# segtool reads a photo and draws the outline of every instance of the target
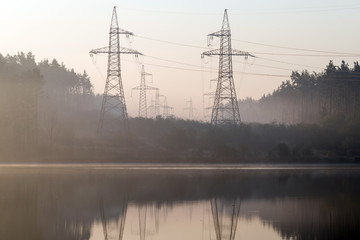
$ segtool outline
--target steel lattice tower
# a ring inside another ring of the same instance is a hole
[[[120,54],[127,54],[142,55],[138,51],[120,47],[120,35],[127,35],[125,36],[133,35],[133,33],[119,28],[116,10],[116,6],[113,9],[109,35],[109,46],[107,47],[91,50],[90,55],[103,53],[108,54],[108,58],[107,75],[100,116],[97,132],[98,135],[103,132],[104,122],[105,119],[113,120],[114,124],[109,124],[110,131],[112,131],[114,127],[118,127],[121,120],[126,126],[127,124],[128,116],[126,106],[122,80],[121,75],[121,71]]]
[[[159,114],[160,116],[160,96],[159,89],[156,89],[155,100],[155,107],[154,105],[155,109],[155,119]]]
[[[227,202],[216,199],[211,199],[210,204],[211,202],[211,210],[213,218],[215,231],[216,235],[216,240],[234,240],[236,235],[237,227],[238,220],[240,212],[240,200],[236,199],[231,202]]]
[[[153,118],[155,118],[160,115],[160,96],[159,89],[157,88],[155,88],[155,102],[152,98],[151,103],[152,104],[148,107],[150,112],[150,116]]]
[[[211,56],[215,55],[219,56],[219,66],[217,84],[212,112],[211,117],[211,124],[216,126],[217,125],[226,123],[237,124],[241,123],[240,115],[236,93],[234,84],[233,73],[232,56],[244,56],[247,58],[252,55],[247,52],[232,49],[231,42],[231,32],[228,18],[227,9],[225,9],[222,26],[221,30],[208,35],[209,38],[216,37],[220,37],[220,49],[211,50],[206,52],[202,53],[202,57],[205,56]]]
[[[173,111],[173,107],[169,106],[167,103],[167,97],[164,95],[160,95],[160,97],[163,97],[163,105],[161,106],[163,109],[163,118],[167,118],[172,114],[171,112]]]
[[[116,231],[118,227],[118,238],[117,239],[121,240],[123,239],[125,223],[126,219],[127,212],[128,202],[125,200],[120,203],[122,205],[119,205],[121,212],[120,218],[118,222],[110,221],[106,219],[104,204],[103,200],[100,196],[99,203],[99,205],[101,220],[103,228],[104,240],[114,239],[114,235],[117,235],[117,233],[111,232],[115,229]]]
[[[194,109],[192,99],[191,97],[190,100],[185,103],[187,103],[190,105],[186,108],[184,108],[185,111],[189,111],[188,114],[189,112],[188,119],[190,120],[194,120]]]
[[[148,116],[147,111],[148,109],[147,104],[146,91],[149,90],[157,90],[159,89],[154,87],[148,86],[146,84],[146,76],[150,76],[153,74],[147,73],[146,73],[144,69],[144,65],[142,65],[141,77],[141,81],[139,86],[132,88],[134,90],[139,90],[139,109],[138,113],[139,117],[147,118]]]

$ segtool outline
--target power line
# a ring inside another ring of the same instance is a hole
[[[360,9],[360,5],[354,5],[356,6],[342,7],[325,8],[313,9],[294,9],[296,8],[290,9],[290,8],[286,10],[286,9],[281,10],[281,9],[258,10],[248,11],[250,10],[243,10],[242,13],[234,13],[231,15],[245,15],[274,14],[285,14],[304,13],[310,13],[329,12],[334,12],[352,10],[356,10]],[[231,9],[229,10],[236,11],[240,11],[237,9]]]
[[[231,39],[234,41],[246,43],[251,44],[264,46],[276,48],[292,50],[300,51],[315,52],[320,53],[337,54],[355,55],[360,55],[360,54],[356,54],[344,52],[339,52],[327,51],[311,49],[300,48],[294,47],[289,47],[277,45],[268,44],[256,42],[249,41],[236,39]]]
[[[190,64],[172,60],[165,59],[157,57],[146,55],[142,56],[147,57],[167,62],[173,63],[200,68],[205,68],[213,71],[207,71],[196,69],[181,68],[179,67],[168,66],[156,64],[151,64],[147,63],[147,65],[154,65],[152,66],[171,68],[180,70],[193,71],[200,71],[212,73],[217,73],[217,71],[214,71],[213,68],[201,66],[193,64]],[[284,68],[280,68],[267,65],[257,64],[253,64],[236,60],[232,61],[234,62],[243,63],[243,64],[259,66],[264,67],[277,69],[291,71],[295,71],[294,69]],[[252,75],[265,76],[284,77],[289,75],[273,74],[269,74],[251,73],[240,71],[233,71],[237,73]],[[295,63],[291,63],[274,60],[273,59],[261,58],[262,59],[270,61],[278,62],[282,63],[293,64]],[[298,65],[307,67],[316,68],[323,70],[327,68],[323,68],[305,65]],[[125,61],[138,63],[139,62],[129,60],[125,60]],[[339,72],[338,69],[337,72]]]
[[[157,39],[143,36],[137,35],[134,36],[136,37],[149,40],[154,41],[165,43],[167,44],[180,46],[184,47],[188,47],[202,49],[209,49],[209,48],[201,46],[186,44],[180,43],[164,40]]]
[[[360,55],[360,54],[356,55],[355,54],[347,55],[328,55],[310,54],[295,54],[279,53],[261,52],[252,52],[252,54],[263,55],[283,56],[298,57],[359,57]]]
[[[276,67],[267,65],[259,64],[245,62],[236,60],[233,60],[233,62],[241,63],[246,64],[252,66],[252,65],[266,68],[278,69],[279,70],[294,71],[294,69],[286,68]]]
[[[310,49],[299,48],[287,47],[278,45],[274,45],[262,43],[253,42],[242,40],[236,39],[232,39],[235,41],[264,46],[279,48],[284,49],[294,50],[301,51],[316,52],[320,53],[337,54],[335,55],[325,55],[305,54],[279,53],[257,52],[251,52],[254,54],[272,55],[287,56],[318,57],[359,57],[360,55],[360,54],[347,53],[343,52],[338,52],[326,51]],[[196,45],[186,44],[175,42],[147,37],[138,35],[135,36],[137,37],[153,41],[155,41],[178,46],[195,48],[200,49],[211,49],[209,48]]]
[[[180,62],[178,61],[170,60],[161,58],[148,55],[145,55],[143,56],[155,59],[162,61],[174,63],[182,65],[196,67],[201,67],[198,65],[192,64]],[[211,69],[213,68],[208,68]],[[207,68],[206,66],[205,68]]]
[[[268,61],[280,63],[284,64],[293,65],[305,67],[309,68],[318,69],[324,70],[324,68],[320,67],[318,67],[307,65],[294,63],[285,61],[281,61],[268,58],[260,57],[256,57],[256,58]]]
[[[126,8],[121,8],[124,10],[138,12],[150,13],[159,14],[168,14],[187,15],[220,15],[220,13],[218,12],[202,12],[196,11],[192,12],[186,11],[175,11],[163,9],[144,9]]]
[[[235,62],[249,65],[253,66],[251,65],[262,67],[275,69],[282,70],[290,71],[294,71],[294,69],[285,68],[277,67],[266,65],[251,63],[241,61],[237,60],[233,60],[233,62]],[[177,61],[171,60],[166,59],[152,56],[148,55],[145,55],[143,56],[155,59],[162,61],[174,63],[183,65],[195,67],[199,67],[198,65],[181,62]],[[213,70],[213,68],[212,68],[201,66],[201,68],[204,68]]]
[[[216,71],[210,71],[198,69],[194,69],[178,67],[171,66],[165,65],[156,64],[150,63],[146,63],[146,65],[152,66],[165,68],[172,69],[187,71],[200,72],[219,73]],[[284,77],[288,78],[290,75],[272,74],[251,73],[248,72],[234,71],[234,72],[247,75],[259,76],[274,77]],[[123,59],[123,61],[136,63],[140,63],[139,62],[131,60],[125,59]],[[201,66],[196,66],[198,67],[200,67]],[[193,65],[195,66],[197,65]]]
[[[228,10],[235,11],[244,11],[242,12],[251,11],[268,11],[291,10],[303,10],[322,9],[326,9],[326,7],[329,8],[333,9],[334,8],[349,7],[355,7],[360,6],[358,2],[356,1],[352,2],[354,3],[349,3],[349,5],[339,4],[330,5],[324,6],[325,5],[319,6],[313,6],[303,7],[299,7],[293,8],[295,7],[289,8],[260,8],[236,9],[230,9]]]
[[[178,46],[195,48],[200,49],[209,49],[204,47],[195,45],[185,44],[164,40],[157,39],[139,35],[134,36],[137,37],[153,41],[155,41]],[[274,45],[259,43],[252,42],[235,39],[237,41],[246,42],[261,45],[275,47],[283,48],[287,49],[296,50],[310,51],[327,53],[340,54],[347,54],[349,53],[332,52],[328,51],[316,50],[312,49],[294,48],[290,48],[277,45]],[[325,68],[313,66],[295,63],[284,61],[280,61],[267,58],[263,57],[260,57],[256,56],[256,58],[274,62],[290,65],[292,65],[310,68],[323,70]],[[330,57],[335,55],[319,55],[317,56],[326,57]],[[273,55],[283,55],[285,54],[281,54],[273,53]],[[354,57],[359,55],[352,55],[350,56],[346,56],[349,57]],[[336,55],[336,57],[344,57],[342,56]],[[297,55],[295,54],[290,54],[293,55]],[[267,53],[262,53],[265,54]],[[311,55],[306,55],[309,56]]]
[[[312,66],[308,65],[300,64],[284,61],[280,61],[263,57],[255,57],[255,58],[273,62],[280,63],[284,64],[297,66],[311,68],[315,69],[324,70],[324,68],[320,67]],[[147,55],[144,54],[143,56],[159,60],[169,62],[183,65],[188,66],[196,67],[199,68],[200,66],[192,64],[166,59],[153,56]],[[258,64],[252,63],[254,64],[246,63],[249,65],[253,65],[268,68],[270,68],[282,70],[294,71],[294,69],[291,69],[278,67],[266,65]],[[185,69],[183,68],[178,68],[174,67],[172,68],[180,70]],[[244,62],[236,60],[236,61],[233,62],[245,63]],[[176,43],[170,43],[173,44],[178,44]],[[155,65],[158,66],[163,66],[161,65]],[[208,68],[206,67],[200,67],[203,68]],[[171,42],[165,41],[169,43]],[[207,69],[211,69],[213,68],[209,68]],[[191,70],[187,69],[185,70],[189,70],[190,71]],[[193,71],[197,71],[199,70],[195,70]],[[213,71],[209,71],[207,72],[211,72]]]
[[[347,5],[341,4],[342,5],[320,6],[309,7],[297,8],[259,8],[237,9],[228,9],[229,11],[236,12],[231,15],[247,15],[270,14],[281,14],[304,13],[328,12],[354,10],[360,9],[360,5],[357,3]],[[186,11],[175,11],[167,9],[147,9],[125,8],[121,9],[128,11],[148,13],[157,14],[166,14],[189,15],[218,15],[222,14],[216,11],[209,12],[205,12],[193,11],[194,12]]]

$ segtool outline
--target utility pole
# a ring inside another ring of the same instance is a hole
[[[117,16],[116,7],[114,7],[113,10],[109,35],[109,45],[110,46],[91,50],[89,55],[100,54],[108,54],[108,58],[107,75],[99,121],[97,131],[98,136],[104,133],[104,124],[108,131],[114,131],[114,128],[119,127],[119,123],[123,122],[123,124],[127,127],[128,116],[126,106],[122,80],[121,75],[121,71],[120,54],[132,54],[136,56],[141,55],[138,51],[121,47],[120,46],[120,35],[127,35],[125,36],[133,35],[133,33],[119,28]],[[108,121],[105,125],[103,121]]]
[[[212,56],[214,55],[219,56],[219,69],[218,74],[217,85],[211,117],[211,124],[215,126],[226,123],[237,124],[241,123],[240,115],[236,93],[234,84],[233,75],[232,56],[245,56],[246,60],[250,56],[255,57],[247,52],[240,51],[232,48],[231,43],[231,32],[228,18],[227,9],[225,9],[223,20],[222,27],[220,31],[209,34],[207,38],[220,37],[220,49],[211,50],[202,53],[201,57],[208,56]]]
[[[148,117],[147,110],[147,104],[146,91],[149,90],[157,90],[159,89],[154,87],[148,86],[146,84],[146,76],[150,76],[153,74],[147,73],[146,73],[144,69],[144,65],[142,65],[141,77],[141,81],[139,86],[132,88],[134,90],[139,90],[139,109],[138,116],[141,117],[146,118]]]
[[[189,112],[189,120],[193,120],[194,118],[194,111],[192,99],[191,97],[189,101],[186,102],[189,104],[189,107],[183,109]]]

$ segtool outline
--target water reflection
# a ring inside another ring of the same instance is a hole
[[[123,238],[127,209],[128,203],[126,199],[120,202],[115,206],[117,207],[110,208],[105,211],[104,205],[104,201],[102,196],[99,196],[99,210],[103,229],[104,237],[105,240],[112,239],[119,239],[119,240]]]
[[[222,201],[216,198],[211,200],[211,209],[216,237],[217,240],[225,239],[234,240],[236,232],[238,220],[240,209],[240,201],[236,200],[230,202],[226,201]]]
[[[0,239],[71,239],[92,240],[109,239],[144,240],[182,239],[211,240],[264,239],[357,239],[360,235],[360,209],[358,205],[360,192],[359,184],[360,173],[356,171],[349,172],[321,171],[301,172],[277,171],[230,173],[211,173],[191,172],[183,173],[167,172],[99,172],[95,171],[89,172],[79,170],[75,172],[43,172],[34,174],[16,173],[0,174]]]

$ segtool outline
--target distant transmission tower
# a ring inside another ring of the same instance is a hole
[[[164,95],[160,95],[160,97],[163,97],[163,105],[161,106],[163,109],[163,118],[167,118],[172,115],[173,107],[169,106],[167,103],[167,97]]]
[[[237,99],[234,83],[233,76],[232,56],[245,56],[246,59],[250,56],[255,57],[247,52],[232,49],[231,42],[231,32],[228,19],[227,10],[225,9],[223,21],[221,30],[217,32],[208,35],[208,38],[219,37],[220,39],[220,49],[212,50],[202,53],[202,57],[215,55],[219,56],[219,68],[217,84],[217,88],[215,94],[214,103],[212,109],[211,120],[211,124],[216,126],[217,125],[226,123],[237,124],[241,122],[239,109]]]
[[[113,128],[119,127],[121,120],[126,126],[127,124],[128,116],[126,106],[121,74],[120,54],[127,54],[142,55],[138,51],[120,47],[120,35],[127,35],[125,36],[133,35],[133,33],[119,28],[116,10],[115,6],[113,10],[109,36],[109,45],[110,46],[91,50],[89,55],[99,54],[103,53],[108,55],[108,60],[107,75],[101,110],[100,114],[100,118],[97,130],[98,135],[103,133],[104,123],[105,119],[110,120],[107,127],[109,131],[115,130]]]
[[[159,89],[156,89],[155,100],[155,116],[156,118],[159,114],[160,116],[160,96]]]
[[[159,89],[157,88],[155,88],[155,102],[152,98],[151,103],[152,104],[148,107],[150,112],[150,116],[153,118],[155,118],[160,115],[160,96]]]
[[[189,107],[183,109],[187,111],[188,111],[189,115],[188,119],[189,118],[191,120],[195,119],[194,118],[194,109],[192,99],[191,97],[189,101],[186,102],[189,104]]]
[[[139,86],[132,88],[134,90],[139,90],[139,111],[138,113],[139,117],[147,118],[148,116],[147,111],[148,109],[147,104],[146,91],[149,90],[157,90],[159,89],[154,87],[148,86],[146,84],[146,76],[150,76],[153,74],[147,73],[146,73],[144,69],[144,65],[142,65],[141,77],[141,81]]]

